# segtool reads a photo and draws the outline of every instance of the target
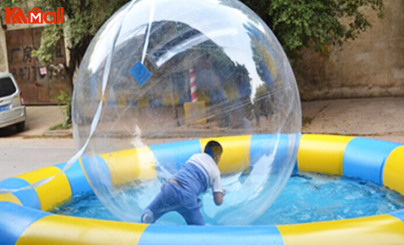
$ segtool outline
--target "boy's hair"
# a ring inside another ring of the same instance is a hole
[[[223,150],[223,149],[220,143],[216,141],[212,140],[207,143],[205,147],[204,152],[209,155],[213,158],[218,155],[222,154]]]

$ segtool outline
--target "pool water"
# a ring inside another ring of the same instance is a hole
[[[404,197],[399,194],[384,187],[380,187],[368,182],[336,176],[330,176],[321,174],[307,173],[299,173],[292,176],[279,196],[268,210],[258,219],[252,224],[257,225],[268,225],[301,223],[343,219],[360,217],[393,212],[404,208]],[[71,201],[53,210],[54,213],[72,216],[111,220],[117,220],[101,203],[94,194],[82,194],[73,197]],[[177,224],[185,224],[179,215],[173,218],[178,220]]]

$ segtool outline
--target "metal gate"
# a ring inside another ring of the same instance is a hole
[[[13,74],[23,94],[26,104],[53,104],[57,103],[56,97],[62,90],[70,94],[72,90],[70,79],[66,71],[66,57],[64,43],[63,39],[60,40],[56,50],[56,59],[52,64],[45,66],[40,64],[38,60],[31,55],[32,50],[39,48],[40,44],[43,27],[31,28],[16,30],[11,30],[6,32],[6,37],[9,71]]]

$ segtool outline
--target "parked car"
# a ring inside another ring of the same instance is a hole
[[[26,116],[26,110],[24,101],[22,93],[19,88],[12,74],[8,73],[0,73],[0,129],[12,125],[16,125],[17,131],[20,132],[24,131]]]

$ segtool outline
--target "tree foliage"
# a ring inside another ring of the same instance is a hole
[[[365,13],[369,13],[370,9],[377,12],[378,17],[382,17],[384,8],[383,4],[383,0],[287,0],[241,0],[257,13],[267,24],[272,29],[290,58],[296,58],[299,51],[304,47],[309,47],[321,52],[328,54],[330,45],[341,45],[348,40],[354,40],[362,32],[366,31],[372,25]]]
[[[254,0],[241,0],[259,15],[275,33],[289,57],[295,59],[299,51],[304,47],[309,47],[328,55],[330,45],[342,45],[345,41],[354,39],[362,32],[366,31],[371,25],[365,13],[369,13],[368,9],[375,11],[380,18],[383,14],[383,0]],[[50,25],[46,26],[41,38],[41,46],[34,53],[41,63],[46,64],[50,63],[54,58],[56,44],[64,34],[68,39],[70,58],[67,67],[71,77],[74,71],[79,64],[92,38],[100,27],[111,14],[129,0],[36,0],[35,5],[46,11],[53,11],[58,7],[64,7],[65,15],[65,25]],[[2,0],[0,4],[1,7],[25,4],[30,0]]]

